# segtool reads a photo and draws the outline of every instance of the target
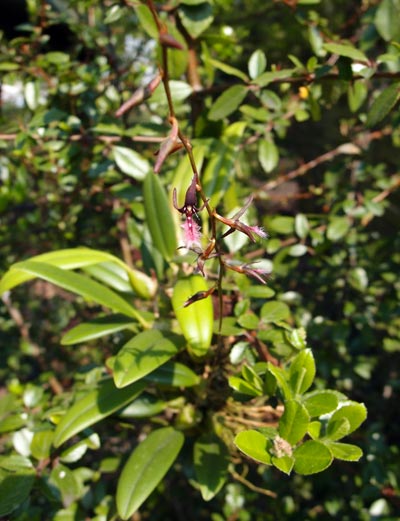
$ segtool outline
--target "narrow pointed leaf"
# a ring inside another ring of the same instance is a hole
[[[143,322],[142,315],[124,299],[107,287],[89,278],[77,273],[67,271],[51,265],[33,261],[27,261],[16,264],[15,268],[19,271],[25,272],[32,276],[41,278],[56,285],[81,296],[113,310],[135,318]]]
[[[305,349],[299,353],[293,360],[289,369],[289,379],[290,385],[294,394],[302,394],[306,392],[312,384],[314,380],[316,371],[315,361],[311,349]]]
[[[88,427],[98,422],[124,406],[134,399],[144,390],[145,384],[142,382],[137,382],[123,389],[117,389],[110,378],[100,384],[98,388],[90,392],[76,402],[67,412],[62,418],[56,429],[53,443],[56,448],[73,436]]]
[[[177,335],[173,335],[166,336],[159,330],[154,329],[145,331],[138,334],[121,348],[114,360],[113,375],[115,385],[119,388],[124,387],[138,380],[147,375],[166,362],[178,352],[182,344],[182,338]]]
[[[145,179],[143,188],[145,212],[146,216],[146,222],[154,245],[166,260],[170,260],[176,253],[177,245],[175,227],[166,193],[157,175],[150,173]]]
[[[248,66],[249,74],[251,79],[254,79],[261,75],[265,70],[267,62],[264,52],[259,49],[255,50],[249,59]]]
[[[61,345],[70,345],[82,342],[86,342],[103,336],[112,334],[125,329],[129,329],[134,327],[132,320],[122,315],[109,315],[111,316],[102,317],[94,319],[88,322],[82,323],[66,332],[61,339]]]
[[[133,452],[124,467],[118,481],[116,497],[117,508],[119,516],[124,520],[128,519],[143,503],[157,486],[173,464],[181,449],[184,442],[184,437],[182,433],[173,429],[172,427],[166,427],[152,432]]]
[[[367,126],[371,127],[375,125],[381,121],[384,117],[388,115],[400,98],[400,83],[396,82],[391,85],[382,91],[372,104],[367,117]]]

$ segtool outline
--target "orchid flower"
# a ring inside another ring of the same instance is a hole
[[[184,233],[185,248],[192,249],[201,248],[201,236],[200,227],[192,216],[196,215],[199,210],[197,207],[197,187],[196,176],[194,176],[189,187],[186,192],[185,197],[184,205],[179,208],[177,202],[177,193],[175,188],[173,192],[173,205],[175,209],[185,216],[185,220],[182,226]]]
[[[221,222],[231,228],[221,236],[225,237],[237,230],[247,235],[252,242],[256,242],[255,235],[263,239],[267,238],[267,233],[261,227],[257,226],[252,226],[248,225],[241,221],[240,222],[240,217],[245,213],[251,204],[254,198],[251,195],[244,207],[239,210],[232,218],[227,218],[215,213],[215,217]]]

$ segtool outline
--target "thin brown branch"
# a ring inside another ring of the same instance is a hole
[[[271,490],[262,488],[257,486],[253,484],[244,477],[239,474],[235,471],[230,469],[230,473],[234,479],[240,482],[250,489],[256,492],[261,494],[272,498],[276,498],[277,494]]]

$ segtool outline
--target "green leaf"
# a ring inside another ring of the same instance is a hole
[[[151,169],[149,162],[139,154],[133,150],[129,148],[120,146],[114,146],[112,150],[113,150],[113,156],[116,163],[122,172],[139,181],[142,181],[150,171]]]
[[[272,464],[278,469],[288,475],[290,474],[293,468],[295,459],[291,456],[282,456],[278,458],[278,457],[273,456],[272,459]]]
[[[288,306],[285,303],[277,301],[271,301],[264,304],[261,309],[261,318],[264,323],[268,323],[277,322],[288,319],[290,315],[290,311]]]
[[[200,487],[200,491],[204,500],[209,501],[217,494],[224,484],[226,480],[229,462],[228,452],[225,445],[215,436],[211,434],[206,434],[197,439],[194,445],[193,452],[193,458],[196,476],[197,481]]]
[[[299,238],[304,239],[308,234],[310,227],[310,225],[306,215],[299,213],[300,214],[296,214],[295,219],[294,225],[295,227],[295,231]]]
[[[196,39],[203,32],[210,26],[213,21],[212,7],[209,2],[204,1],[200,3],[188,5],[187,3],[181,4],[179,8],[179,15],[181,22],[192,38]]]
[[[366,98],[368,93],[368,89],[365,80],[357,80],[349,85],[348,92],[348,102],[351,112],[356,112],[361,106],[364,102]]]
[[[316,371],[315,362],[311,349],[305,349],[296,355],[296,356],[291,363],[289,370],[289,382],[294,394],[302,394],[306,392],[312,384],[314,380]]]
[[[338,440],[346,436],[350,433],[350,421],[346,418],[342,417],[329,421],[326,430],[326,436],[328,439],[333,441]]]
[[[150,10],[147,5],[142,4],[138,4],[134,3],[133,7],[138,18],[141,26],[148,35],[157,41],[159,35],[157,26],[155,21]]]
[[[154,416],[161,412],[165,410],[167,406],[167,402],[160,400],[154,396],[148,393],[144,393],[141,395],[131,403],[120,411],[118,415],[123,418],[142,418]]]
[[[59,447],[63,443],[79,432],[103,419],[133,400],[142,392],[145,386],[144,382],[137,382],[120,390],[116,388],[112,379],[108,379],[101,383],[98,388],[90,392],[76,402],[66,413],[62,418],[56,429],[53,443],[55,447]]]
[[[43,430],[35,433],[31,442],[30,449],[33,457],[39,460],[49,458],[53,441],[54,435],[54,431],[50,430]]]
[[[293,257],[300,257],[306,254],[308,250],[307,246],[303,244],[294,244],[296,245],[292,245],[288,250],[288,254]]]
[[[81,247],[76,248],[59,250],[52,252],[38,255],[31,258],[30,260],[44,263],[61,268],[65,270],[70,270],[78,268],[82,268],[102,263],[113,263],[127,273],[133,289],[138,295],[144,298],[151,298],[154,294],[157,287],[153,280],[143,273],[130,267],[118,258],[111,254],[97,250]],[[0,294],[18,285],[35,277],[36,276],[24,271],[18,271],[17,265],[13,265],[9,271],[4,275],[0,282]]]
[[[268,370],[275,378],[278,386],[281,390],[286,400],[292,399],[292,392],[290,387],[288,383],[288,376],[287,372],[282,368],[272,364],[271,362],[268,362]]]
[[[272,464],[271,455],[268,451],[269,443],[266,437],[258,431],[254,430],[246,430],[248,431],[243,431],[237,434],[234,440],[234,443],[244,454],[258,462],[270,465]]]
[[[242,71],[215,59],[207,58],[206,62],[217,69],[218,69],[229,75],[231,75],[237,77],[243,81],[247,83],[249,79],[246,74],[242,72]]]
[[[318,417],[321,415],[329,413],[333,411],[337,408],[338,404],[338,399],[337,395],[333,392],[328,390],[325,391],[321,390],[317,390],[307,394],[303,396],[302,404],[303,403],[311,417]]]
[[[235,85],[230,87],[219,96],[215,101],[211,107],[208,116],[210,120],[216,121],[222,119],[237,110],[240,105],[246,96],[248,91],[247,87],[240,85]]]
[[[310,419],[309,415],[305,407],[300,402],[293,400],[289,400],[284,403],[284,412],[279,422],[279,429],[278,429],[280,436],[292,445],[294,445],[300,441],[304,437],[307,432],[308,426]]]
[[[182,433],[175,430],[171,427],[166,427],[152,432],[145,440],[141,442],[131,455],[124,467],[117,484],[116,500],[118,513],[121,518],[125,520],[132,516],[135,511],[139,508],[161,481],[176,459],[182,447],[184,441],[184,437]]]
[[[240,393],[247,395],[254,396],[262,396],[263,394],[262,390],[261,390],[250,383],[243,380],[243,379],[236,376],[230,376],[228,379],[229,386],[233,389]]]
[[[175,387],[189,387],[198,385],[200,381],[200,377],[189,368],[183,364],[179,363],[180,362],[169,361],[145,377],[145,381],[148,382],[164,385]]]
[[[262,74],[254,80],[254,83],[261,87],[265,87],[270,83],[279,80],[281,80],[292,77],[294,72],[297,69],[291,68],[293,69],[284,69],[266,72]]]
[[[343,56],[355,60],[364,62],[368,62],[368,58],[366,56],[363,52],[348,44],[327,43],[322,46],[325,50],[333,54],[338,54],[336,55]]]
[[[388,42],[391,40],[400,40],[400,27],[399,23],[400,15],[400,2],[397,0],[382,0],[378,5],[375,15],[375,24],[378,31],[382,38]]]
[[[144,181],[143,193],[144,195],[144,205],[146,217],[146,222],[150,232],[154,245],[168,262],[176,254],[177,244],[175,227],[167,197],[166,193],[157,175],[149,172]]]
[[[15,264],[14,267],[17,271],[17,276],[19,271],[25,272],[29,275],[39,277],[67,290],[77,294],[89,300],[97,303],[116,311],[140,320],[143,324],[143,319],[139,312],[134,308],[124,299],[105,286],[94,281],[82,275],[64,270],[51,265],[33,261],[27,261]]]
[[[113,372],[113,376],[115,384],[118,388],[122,388],[140,379],[154,370],[166,362],[178,352],[180,348],[179,344],[182,343],[182,338],[176,335],[166,337],[160,330],[154,329],[141,332],[124,345],[119,351],[115,358]]]
[[[348,434],[356,430],[365,420],[367,416],[367,412],[366,408],[363,404],[355,402],[349,402],[340,407],[330,418],[327,427],[328,432],[330,427],[330,425],[342,419],[347,419],[349,423],[349,430]]]
[[[125,293],[132,293],[132,286],[126,271],[116,264],[109,262],[82,267],[84,272],[101,282],[107,284],[112,289],[118,292]]]
[[[263,169],[267,173],[272,172],[278,164],[279,160],[279,153],[278,149],[273,141],[264,139],[258,141],[258,158]]]
[[[70,345],[82,342],[86,342],[103,336],[112,334],[125,329],[132,329],[133,325],[132,320],[127,318],[122,315],[112,315],[108,316],[97,318],[74,327],[61,337],[61,345]]]
[[[333,217],[327,228],[327,233],[326,231],[327,238],[331,241],[335,242],[341,239],[346,235],[350,228],[350,220],[346,217]]]
[[[372,127],[381,121],[384,117],[388,115],[400,98],[400,82],[393,83],[381,92],[372,104],[367,116],[366,126]]]
[[[64,507],[67,507],[73,503],[80,496],[81,490],[80,484],[77,478],[76,474],[67,467],[61,464],[58,464],[53,468],[51,472],[49,481],[51,485],[59,490],[61,494]]]
[[[249,60],[248,65],[249,75],[251,79],[255,79],[261,75],[265,70],[267,64],[267,60],[265,54],[262,50],[258,49],[254,51]]]
[[[347,461],[359,461],[363,454],[362,450],[358,447],[354,445],[350,444],[334,442],[325,442],[332,454],[336,459]]]
[[[208,291],[208,287],[207,283],[203,277],[199,275],[193,275],[187,278],[178,280],[174,287],[172,299],[172,305],[181,329],[185,338],[189,345],[189,350],[194,356],[199,357],[206,355],[211,344],[213,325],[213,309],[211,297],[207,297],[196,301],[184,307],[186,302],[194,296]]]
[[[33,470],[25,470],[23,473],[19,472],[18,473],[10,472],[0,469],[0,516],[7,516],[19,507],[29,496],[35,480],[35,472]]]
[[[309,440],[297,448],[294,453],[295,460],[294,469],[298,474],[305,475],[309,475],[321,472],[331,465],[333,457],[329,449],[321,442],[313,440]]]

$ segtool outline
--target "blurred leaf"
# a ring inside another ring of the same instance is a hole
[[[230,87],[219,96],[216,100],[211,107],[208,115],[209,119],[214,121],[222,119],[234,112],[240,105],[246,96],[248,91],[247,87],[240,85],[235,85]]]
[[[273,171],[278,164],[279,160],[279,153],[278,149],[273,141],[269,140],[259,140],[258,145],[258,157],[261,165],[263,169],[267,174]]]
[[[273,71],[264,72],[264,73],[257,77],[254,81],[258,86],[263,87],[267,86],[268,84],[277,80],[281,80],[287,78],[291,78],[296,69],[284,69]]]
[[[196,39],[203,32],[210,26],[213,21],[212,7],[209,2],[204,1],[196,4],[181,3],[179,10],[179,14],[181,22],[192,38]]]
[[[368,62],[368,59],[364,53],[351,45],[347,44],[329,43],[323,45],[324,49],[329,52],[335,54],[359,61]]]
[[[288,306],[285,303],[277,301],[271,301],[266,303],[262,306],[260,315],[263,322],[266,323],[277,322],[288,319],[290,315],[290,311]]]
[[[247,75],[240,70],[233,67],[223,62],[214,59],[208,58],[207,59],[207,63],[229,75],[231,75],[237,77],[245,82],[249,81]]]
[[[116,500],[118,513],[121,518],[125,520],[131,517],[134,512],[139,508],[157,486],[173,464],[179,453],[184,442],[184,437],[182,433],[173,429],[172,427],[167,427],[156,430],[149,434],[145,440],[141,442],[131,455],[124,467],[117,484]]]
[[[369,128],[379,123],[385,116],[387,116],[392,109],[396,104],[400,98],[400,82],[395,82],[381,92],[378,96],[373,102],[368,113],[366,124]]]
[[[129,148],[120,146],[113,146],[113,156],[116,163],[122,172],[132,177],[137,180],[142,181],[151,170],[150,163],[139,154],[133,150]]]
[[[399,40],[400,36],[400,28],[398,22],[400,15],[400,4],[398,0],[382,0],[378,5],[375,15],[375,24],[378,31],[384,40],[388,41],[393,40]]]
[[[39,460],[42,460],[50,457],[50,453],[53,440],[54,436],[54,431],[50,430],[44,430],[35,433],[31,442],[30,447],[31,453],[33,457]]]
[[[33,469],[29,471],[27,470],[23,473],[18,473],[8,472],[0,469],[0,516],[7,516],[15,510],[28,498],[35,480],[35,474]]]
[[[225,445],[215,436],[211,434],[206,434],[197,439],[194,445],[193,452],[193,459],[197,481],[199,485],[202,496],[205,501],[209,501],[217,494],[224,484],[227,478],[229,461],[228,452]]]
[[[263,51],[259,49],[255,50],[249,59],[248,66],[249,74],[251,79],[254,79],[261,75],[265,70],[267,64],[267,60],[265,55]]]
[[[309,222],[307,218],[304,214],[296,214],[295,219],[294,225],[295,227],[295,231],[299,238],[303,239],[307,237],[310,226]]]
[[[334,242],[339,240],[343,238],[347,233],[350,228],[350,220],[346,217],[333,217],[327,228],[327,232],[326,234],[328,239]]]

